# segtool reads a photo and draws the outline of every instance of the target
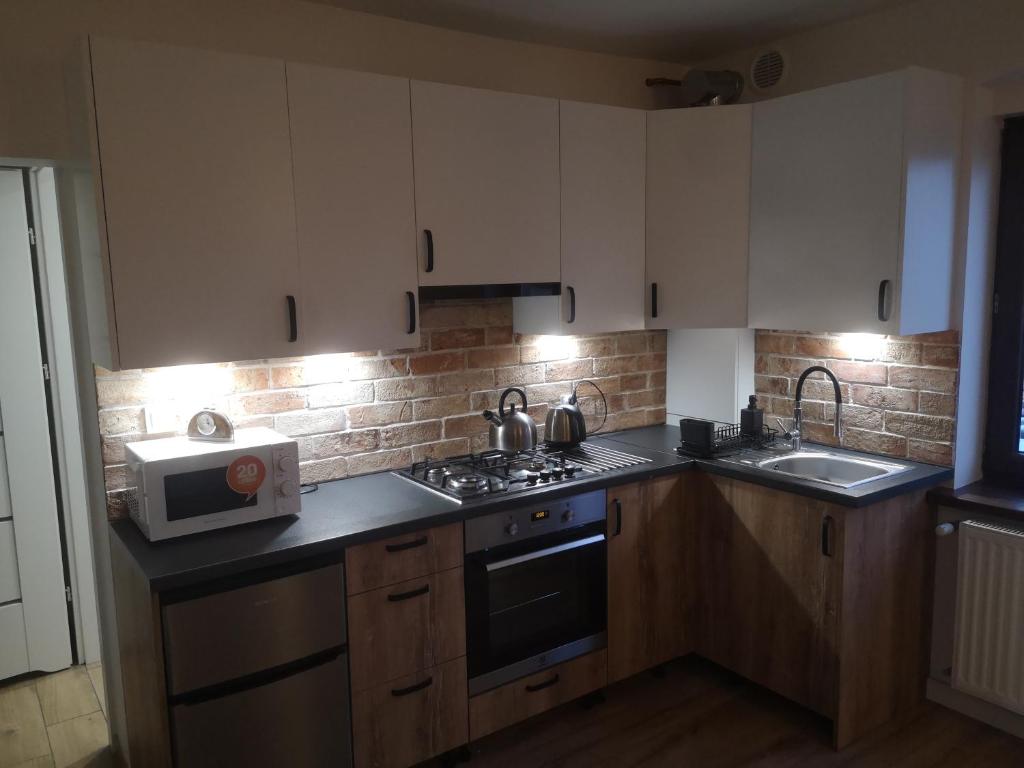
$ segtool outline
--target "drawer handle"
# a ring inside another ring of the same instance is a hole
[[[618,536],[621,535],[622,529],[622,507],[620,499],[616,498],[613,501],[615,508],[615,522],[616,520],[614,536]]]
[[[533,685],[526,685],[525,690],[530,693],[539,691],[551,687],[558,683],[560,679],[560,675],[557,672],[553,677],[546,681]]]
[[[428,536],[423,536],[421,537],[407,542],[396,544],[389,544],[385,545],[385,550],[389,553],[395,553],[420,547],[426,545],[428,541]]]
[[[391,695],[397,697],[402,697],[425,689],[431,686],[433,682],[432,677],[427,677],[426,679],[420,682],[404,688],[396,689],[391,689]]]
[[[397,602],[428,594],[430,588],[429,584],[426,584],[419,588],[405,592],[400,593],[390,594],[387,597],[388,601],[393,602]]]

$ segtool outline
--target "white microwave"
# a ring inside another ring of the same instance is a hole
[[[181,436],[129,443],[125,445],[128,470],[127,502],[131,516],[150,542],[300,512],[300,491],[297,442],[269,429],[260,427],[236,430],[231,442],[204,442]]]

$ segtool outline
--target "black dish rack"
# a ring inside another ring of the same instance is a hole
[[[706,420],[685,418],[680,420],[681,441],[676,450],[678,454],[700,458],[712,458],[736,452],[743,449],[763,448],[772,444],[778,434],[777,430],[764,425],[758,433],[752,434],[743,433],[739,424],[722,424]]]

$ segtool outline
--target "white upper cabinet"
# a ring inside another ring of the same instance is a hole
[[[747,314],[751,139],[751,108],[748,104],[654,111],[647,116],[647,176],[646,323],[648,328],[746,328]]]
[[[285,68],[283,61],[114,40],[91,39],[91,62],[106,231],[108,278],[111,290],[118,366],[124,368],[295,355],[287,296],[296,297],[299,289]]]
[[[416,328],[417,275],[409,80],[288,62],[287,68],[302,304],[300,335],[304,353],[409,348],[419,344]]]
[[[552,99],[412,81],[412,112],[420,286],[559,282],[559,215],[558,102]]]
[[[759,328],[911,334],[950,328],[957,176],[961,136],[961,80],[947,75],[914,68],[758,103],[754,108],[750,256],[749,326]]]
[[[645,221],[645,111],[565,101],[560,103],[561,232],[561,295],[515,298],[515,327],[518,332],[545,334],[578,334],[643,329],[643,304]]]

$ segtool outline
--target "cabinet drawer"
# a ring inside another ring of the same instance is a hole
[[[176,765],[197,768],[225,766],[311,768],[328,765],[344,768],[351,762],[349,741],[342,725],[348,719],[347,660],[343,654],[332,660],[278,680],[197,703],[177,703],[170,710]]]
[[[465,620],[463,571],[461,567],[349,597],[349,639],[352,662],[352,690],[361,690],[465,655]]]
[[[462,544],[462,523],[457,523],[347,548],[346,553],[347,594],[354,594],[461,566],[463,557]]]
[[[470,717],[470,736],[475,740],[605,686],[607,679],[607,652],[602,649],[505,685],[474,697],[469,701]]]
[[[466,662],[463,657],[355,694],[353,698],[353,743],[356,768],[404,768],[468,743]]]
[[[318,569],[164,606],[163,611],[164,640],[169,695],[186,692],[291,662],[343,644],[345,640],[344,581],[342,566],[337,564]]]

